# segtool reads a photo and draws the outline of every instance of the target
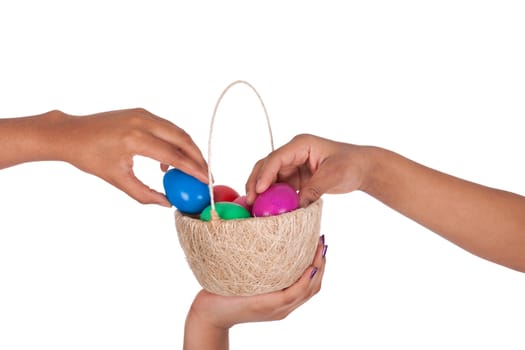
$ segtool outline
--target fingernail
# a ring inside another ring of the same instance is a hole
[[[318,269],[317,267],[314,267],[310,275],[311,280],[315,275],[317,273]]]
[[[320,243],[323,245],[325,245],[325,235],[323,235],[325,234],[321,235],[320,239]]]
[[[324,245],[322,253],[322,257],[325,257],[327,251],[328,245]]]

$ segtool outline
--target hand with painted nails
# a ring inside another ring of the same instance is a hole
[[[312,265],[306,270],[298,281],[287,289],[271,293],[245,297],[215,295],[203,290],[199,292],[195,298],[187,316],[185,328],[184,343],[184,350],[202,349],[213,350],[225,350],[229,348],[229,329],[236,324],[242,323],[279,320],[283,319],[298,307],[304,303],[320,290],[326,262],[325,258],[327,247],[324,242],[324,236],[322,236]]]
[[[79,117],[68,115],[59,111],[53,111],[43,114],[29,117],[0,119],[0,169],[29,161],[55,160],[68,162],[81,170],[99,177],[123,191],[140,203],[171,206],[164,195],[149,188],[135,177],[133,170],[133,156],[138,155],[143,156],[159,161],[162,170],[166,171],[169,166],[174,166],[206,183],[208,182],[207,165],[200,151],[188,134],[174,124],[143,109],[117,110]]]
[[[247,202],[252,204],[257,194],[263,192],[274,182],[286,182],[299,190],[300,204],[302,208],[318,199],[325,193],[337,194],[350,192],[360,187],[362,175],[360,154],[357,146],[325,139],[312,135],[303,134],[295,137],[288,143],[257,162],[252,171],[246,184]]]

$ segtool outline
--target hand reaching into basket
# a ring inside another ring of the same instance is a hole
[[[287,182],[299,190],[300,205],[304,207],[321,197],[325,193],[345,193],[358,189],[361,184],[363,169],[355,161],[360,159],[359,147],[326,139],[311,135],[298,135],[287,144],[272,152],[269,156],[258,161],[252,171],[246,184],[247,202],[252,204],[257,194],[263,192],[274,182]]]
[[[251,204],[257,193],[261,193],[277,180],[287,182],[298,188],[301,206],[305,206],[319,198],[324,193],[344,193],[359,190],[375,198],[388,206],[470,252],[483,258],[525,273],[525,197],[513,193],[476,184],[435,170],[410,160],[398,154],[383,148],[342,143],[311,135],[298,135],[289,142],[256,163],[246,185],[247,199]]]
[[[53,111],[39,115],[20,118],[0,119],[0,169],[29,161],[54,160],[65,161],[86,172],[97,176],[123,191],[141,203],[171,206],[164,195],[149,188],[135,177],[133,170],[133,156],[139,155],[155,159],[161,163],[161,167],[165,172],[169,165],[174,166],[206,183],[208,179],[207,172],[207,165],[200,151],[187,133],[172,123],[145,110],[139,108],[106,112],[80,117],[67,115],[59,111]]]
[[[242,323],[279,320],[283,319],[298,307],[304,303],[320,290],[326,262],[325,256],[327,248],[322,237],[317,249],[313,264],[307,269],[296,283],[282,291],[245,297],[241,296],[220,296],[201,290],[196,296],[188,313],[185,326],[184,345],[185,350],[201,349],[214,350],[225,350],[229,348],[229,329],[236,324]]]

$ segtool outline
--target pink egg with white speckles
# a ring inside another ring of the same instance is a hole
[[[268,189],[257,196],[252,207],[252,215],[256,217],[260,217],[277,215],[292,211],[299,207],[299,197],[296,190],[293,187],[286,183],[273,183]]]

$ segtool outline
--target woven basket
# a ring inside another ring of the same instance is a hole
[[[210,192],[212,211],[212,220],[208,222],[185,215],[179,211],[175,210],[175,222],[179,241],[193,274],[204,289],[212,293],[228,296],[248,296],[280,290],[288,287],[296,281],[313,261],[319,238],[321,221],[322,203],[321,199],[304,208],[274,216],[229,220],[221,220],[215,211],[211,171],[210,169]],[[232,83],[224,90],[217,103],[212,119],[210,131],[210,141],[217,108],[224,94],[234,85],[241,83],[248,86],[257,94],[266,115],[271,137],[271,130],[265,106],[257,91],[247,82],[240,80]],[[208,165],[211,170],[211,148],[208,152]]]

